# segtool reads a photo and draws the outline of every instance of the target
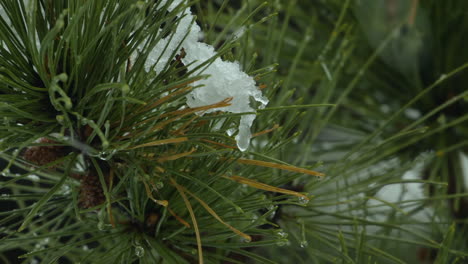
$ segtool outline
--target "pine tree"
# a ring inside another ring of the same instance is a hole
[[[465,78],[468,58],[461,38],[468,27],[463,11],[466,4],[455,1],[340,1],[252,1],[114,0],[98,1],[0,0],[0,156],[2,163],[0,180],[0,263],[412,263],[462,263],[467,259],[465,202],[462,163],[459,158],[466,149],[467,120]],[[460,39],[448,31],[459,27]]]

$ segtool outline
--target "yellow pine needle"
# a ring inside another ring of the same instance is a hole
[[[196,115],[184,123],[181,127],[174,131],[172,133],[176,135],[181,135],[185,134],[185,130],[189,125],[193,124],[195,120],[200,116]]]
[[[172,138],[168,139],[158,140],[143,144],[132,147],[126,149],[128,150],[146,147],[163,145],[175,143],[178,143],[187,141],[189,139],[186,137],[180,137],[178,138]]]
[[[169,202],[166,200],[158,200],[154,198],[149,187],[146,182],[143,182],[147,193],[148,197],[157,204],[167,208],[171,215],[175,217],[178,222],[179,222],[188,228],[190,228],[190,224],[189,224],[179,216],[172,210],[168,207]]]
[[[152,128],[151,132],[159,130],[166,126],[166,125],[175,121],[183,117],[196,112],[201,112],[206,111],[210,109],[230,106],[230,101],[232,101],[232,97],[223,100],[223,101],[210,105],[192,108],[188,108],[174,111],[158,116],[144,120],[134,125],[135,126],[139,126],[153,120],[161,119],[170,116],[176,116],[172,118],[159,123]],[[130,133],[127,135],[119,137],[122,139],[133,137],[138,135],[142,133],[142,132],[136,134],[134,133]]]
[[[191,151],[181,153],[169,156],[158,158],[157,161],[160,162],[170,161],[178,159],[192,154],[195,150],[194,147]]]
[[[203,259],[202,246],[200,234],[196,218],[191,205],[187,197],[184,192],[183,188],[179,185],[177,184],[173,178],[170,178],[170,182],[175,186],[179,193],[182,197],[191,217],[194,228],[194,229],[196,236],[198,252],[199,260],[199,264],[203,264]]]
[[[169,119],[159,123],[155,126],[153,127],[152,132],[157,131],[165,127],[166,125],[182,118],[185,116],[192,114],[196,112],[201,112],[206,111],[210,109],[224,107],[230,106],[229,102],[233,99],[231,98],[226,98],[226,99],[218,103],[217,103],[210,105],[192,108],[189,108],[175,111],[164,114],[156,118],[163,118],[169,116],[175,115],[175,117]],[[146,120],[142,122],[146,122],[149,120]]]
[[[167,208],[169,212],[170,212],[172,216],[174,216],[177,220],[178,221],[188,228],[190,228],[191,227],[189,223],[188,223],[179,216],[172,210],[169,207]]]
[[[231,105],[230,103],[233,99],[232,97],[228,97],[221,101],[220,102],[209,105],[191,108],[188,108],[180,110],[169,112],[160,116],[162,118],[169,116],[180,115],[184,115],[197,112],[201,112],[216,108],[226,107]]]
[[[203,120],[198,122],[192,127],[196,128],[201,127],[207,124],[208,122],[207,120]]]
[[[211,215],[221,223],[233,231],[233,232],[242,237],[248,241],[251,241],[252,239],[250,236],[240,231],[222,220],[212,208],[202,200],[194,194],[189,191],[185,188],[181,186],[185,192],[197,200]]]
[[[178,89],[185,87],[189,86],[188,85],[193,83],[202,79],[203,78],[196,78],[192,80],[191,80],[175,86],[173,87],[168,88],[165,90],[170,91]]]
[[[138,114],[144,111],[148,111],[162,104],[172,98],[178,95],[188,91],[192,89],[194,87],[189,86],[187,87],[181,88],[180,90],[173,92],[169,93],[168,95],[161,98],[155,102],[150,105],[146,104],[142,106],[138,106],[140,107],[132,113],[126,117],[126,121],[132,118]],[[184,86],[178,86],[171,89],[169,90],[173,90]],[[118,122],[116,122],[111,125],[114,126],[118,124]],[[185,84],[189,84],[192,82],[188,82]]]
[[[166,200],[159,200],[155,199],[147,183],[143,181],[147,195],[149,198],[157,204],[162,206],[167,207],[168,205],[168,201]]]
[[[156,200],[155,198],[155,202],[158,203],[158,204],[164,206],[162,207],[167,207],[168,205],[168,201],[166,200]]]
[[[243,184],[245,184],[254,188],[263,190],[268,191],[286,194],[306,199],[307,201],[310,200],[309,197],[303,194],[293,191],[268,185],[254,180],[249,179],[239,176],[224,176],[222,177]]]
[[[231,146],[217,142],[206,139],[201,139],[201,141],[202,141],[216,145],[226,148],[235,149],[237,149],[237,147]]]
[[[194,87],[189,86],[178,90],[174,92],[172,92],[165,96],[161,98],[152,104],[147,106],[144,106],[144,111],[148,111],[166,102],[172,98],[181,94],[187,92],[193,88]]]
[[[278,126],[280,125],[276,124],[272,127],[274,128],[269,129],[259,132],[256,133],[251,136],[254,137],[255,137],[269,133],[273,131],[278,128],[280,127]]]
[[[160,130],[166,126],[167,125],[171,123],[180,119],[186,115],[193,114],[190,112],[188,112],[179,116],[176,116],[167,120],[160,122],[151,129],[151,132],[154,132]]]
[[[411,26],[413,26],[415,19],[417,15],[417,11],[419,3],[419,0],[412,0],[412,3],[410,12],[408,18],[408,24]]]
[[[275,163],[256,160],[244,159],[238,159],[237,162],[243,164],[253,165],[263,167],[274,168],[289,171],[300,173],[302,173],[314,176],[323,177],[325,176],[325,174],[318,172],[301,168],[296,167],[294,166]]]
[[[169,93],[169,94],[161,98],[155,102],[149,105],[140,106],[140,107],[127,117],[127,119],[131,118],[138,114],[142,112],[146,112],[166,102],[172,98],[185,92],[187,92],[193,88],[193,87],[188,86],[190,87],[185,87],[177,91]]]

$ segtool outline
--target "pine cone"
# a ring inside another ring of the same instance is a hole
[[[105,201],[105,197],[100,180],[99,179],[99,175],[95,172],[89,172],[84,176],[82,177],[81,182],[79,197],[79,206],[86,209],[94,207],[101,204]]]
[[[22,155],[24,159],[31,162],[41,166],[45,165],[65,156],[66,154],[65,147],[61,146],[34,146],[26,149]],[[54,141],[46,138],[41,138],[38,143],[53,144],[58,144]]]

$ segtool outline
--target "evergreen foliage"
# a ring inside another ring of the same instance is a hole
[[[0,156],[1,160],[0,193],[0,263],[416,263],[464,263],[468,258],[466,240],[467,202],[461,157],[467,151],[468,115],[466,82],[468,54],[464,46],[468,31],[467,5],[463,1],[333,0],[298,1],[216,0],[184,2],[171,10],[167,8],[173,1],[108,0],[104,1],[76,0],[0,0]],[[211,112],[230,105],[233,98],[220,98],[218,103],[194,108],[187,107],[186,96],[197,87],[197,81],[212,77],[196,71],[212,64],[218,58],[239,63],[243,71],[253,78],[270,102],[266,108],[246,113]],[[202,41],[213,46],[219,54],[191,70],[182,62],[184,50],[177,50],[159,72],[144,66],[156,45],[173,36],[186,8],[190,6],[203,33]],[[247,151],[239,151],[233,131],[246,114],[256,114],[251,144]]]

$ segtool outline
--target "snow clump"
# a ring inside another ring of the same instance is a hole
[[[234,62],[224,61],[218,57],[212,64],[202,67],[193,73],[194,75],[205,74],[210,75],[209,78],[197,81],[193,84],[196,86],[203,85],[197,88],[187,95],[187,105],[192,108],[214,104],[219,102],[227,98],[232,98],[231,106],[209,109],[206,113],[218,111],[222,111],[234,113],[239,113],[254,112],[255,110],[250,104],[251,98],[260,103],[258,108],[264,108],[269,100],[263,96],[261,91],[256,87],[255,80],[242,71],[238,62]],[[191,71],[217,54],[213,46],[207,44],[199,41],[199,36],[203,35],[200,28],[194,21],[194,17],[189,8],[185,8],[180,15],[181,18],[173,35],[162,39],[151,51],[145,63],[145,67],[148,72],[153,67],[158,74],[163,70],[165,66],[173,60],[173,54],[178,50],[184,49],[185,55],[182,59],[183,64],[188,66],[188,70]],[[235,138],[239,149],[244,152],[250,144],[251,134],[250,129],[256,116],[253,114],[247,114],[241,116],[238,132]],[[178,6],[185,3],[185,0],[174,0],[167,7],[167,11],[171,12]],[[167,0],[160,2],[159,7],[162,8],[166,7]]]

